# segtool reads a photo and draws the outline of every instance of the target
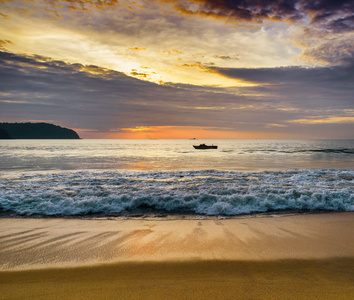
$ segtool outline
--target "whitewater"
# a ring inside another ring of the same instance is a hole
[[[39,215],[48,216],[86,216],[103,215],[110,216],[119,215],[132,216],[138,213],[153,214],[165,213],[184,214],[218,215],[233,216],[243,214],[284,211],[354,211],[354,190],[353,185],[354,171],[314,170],[291,170],[284,172],[273,172],[249,173],[205,171],[165,172],[103,172],[97,171],[65,172],[46,174],[29,174],[14,178],[0,181],[0,189],[1,209],[6,212],[21,216]]]

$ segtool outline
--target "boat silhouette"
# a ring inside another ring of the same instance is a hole
[[[219,147],[216,145],[211,145],[202,144],[198,145],[194,145],[192,146],[196,149],[216,149]]]

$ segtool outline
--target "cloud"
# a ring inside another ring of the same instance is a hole
[[[226,77],[256,83],[259,85],[252,87],[245,88],[242,90],[250,95],[254,94],[255,99],[263,99],[267,101],[275,101],[279,103],[278,109],[282,109],[281,104],[288,111],[292,111],[295,118],[296,108],[304,114],[311,110],[322,110],[327,109],[331,114],[336,109],[351,109],[354,104],[354,87],[352,83],[354,82],[354,64],[349,64],[351,65],[311,68],[297,67],[271,68],[248,69],[244,68],[240,69],[234,68],[225,69],[212,68],[216,72]]]
[[[322,86],[327,86],[330,84],[340,83],[344,85],[348,84],[354,80],[354,63],[346,66],[316,67],[318,68],[300,67],[288,67],[266,68],[221,68],[213,67],[210,69],[230,78],[240,79],[246,81],[258,83],[273,84],[282,84],[286,83],[290,84],[302,84],[306,81],[309,85]]]
[[[66,5],[69,8],[75,10],[87,11],[89,7],[90,8],[102,9],[102,8],[106,7],[110,8],[111,7],[122,5],[119,0],[49,0],[46,2],[56,8],[60,8],[62,5]],[[130,5],[129,7],[125,2],[123,5],[130,9],[132,9]]]
[[[141,77],[146,78],[148,77],[148,73],[139,72],[138,73],[136,69],[132,69],[132,72],[130,72],[130,75],[136,77]]]
[[[350,15],[345,17],[335,19],[328,22],[328,28],[332,29],[333,31],[338,32],[354,31],[354,15]]]
[[[147,126],[137,126],[133,128],[121,128],[118,130],[115,131],[122,132],[155,132],[159,129],[158,128]]]
[[[269,68],[256,68],[252,69],[242,68],[211,68],[216,72],[229,78],[257,83],[255,86],[239,88],[238,93],[244,95],[249,99],[253,99],[257,103],[253,110],[249,109],[243,111],[245,115],[252,116],[254,126],[258,124],[276,132],[301,133],[302,136],[320,138],[330,137],[335,138],[351,138],[349,132],[354,130],[353,126],[354,114],[353,108],[354,102],[354,85],[354,64],[347,65],[311,68],[297,67]],[[263,115],[255,112],[260,107],[258,103],[262,103]],[[246,127],[252,122],[246,122]],[[244,124],[240,124],[241,129]]]
[[[224,60],[240,60],[236,57],[232,57],[227,55],[213,55],[214,58],[218,58]]]
[[[301,8],[306,11],[311,15],[311,23],[317,23],[328,22],[330,29],[333,25],[332,29],[340,28],[335,25],[343,22],[348,24],[353,21],[352,19],[354,12],[354,5],[353,1],[349,0],[339,0],[341,1],[333,0],[327,0],[325,1],[301,1]]]
[[[43,2],[38,0],[26,1],[14,1],[11,5],[9,1],[5,1],[5,5],[9,7],[13,7],[18,3],[33,9],[27,9],[25,13],[37,13],[40,9],[56,16],[61,16],[69,11],[74,12],[91,12],[97,10],[124,9],[133,13],[144,10],[152,5],[156,7],[159,2],[168,5],[173,5],[173,9],[182,14],[192,16],[197,16],[220,19],[236,22],[250,22],[261,23],[265,20],[291,22],[302,20],[310,17],[311,24],[324,24],[327,29],[337,32],[349,31],[353,31],[354,27],[354,4],[352,0],[330,0],[322,1],[300,0],[269,0],[265,1],[253,0],[163,0],[149,1],[105,0],[50,0]],[[7,16],[1,13],[0,16]]]
[[[130,77],[112,69],[78,63],[69,63],[40,55],[23,55],[2,51],[0,55],[0,117],[2,121],[21,121],[46,119],[63,126],[88,130],[97,137],[103,132],[109,132],[114,129],[118,132],[143,132],[160,129],[166,132],[167,128],[219,128],[220,133],[227,128],[231,132],[253,132],[265,137],[270,135],[280,137],[337,138],[351,138],[353,130],[353,121],[354,64],[317,68],[292,67],[274,68],[221,68],[214,65],[195,65],[232,80],[240,80],[255,84],[254,86],[226,88],[180,84],[172,84],[160,85]]]
[[[198,114],[193,107],[187,107],[192,100],[196,107],[215,107],[215,93],[198,88],[189,87],[188,89],[175,86],[162,86],[130,77],[119,72],[91,65],[71,64],[40,56],[18,55],[6,52],[0,52],[0,94],[1,118],[10,121],[19,121],[41,119],[45,116],[50,120],[55,120],[61,124],[74,128],[95,129],[106,132],[112,128],[134,128],[138,126],[197,126],[205,123],[206,118],[211,125],[218,126],[219,122],[224,122],[222,117],[211,118],[212,112],[205,113],[202,109]],[[245,105],[248,100],[241,96],[225,94],[221,102],[226,106]]]
[[[9,51],[16,52],[37,53],[73,63],[93,64],[123,72],[141,78],[145,72],[140,66],[150,67],[151,71],[145,78],[150,81],[159,82],[191,83],[198,85],[217,85],[228,86],[236,83],[207,72],[202,68],[213,63],[221,67],[267,67],[283,65],[296,65],[300,63],[293,58],[302,52],[295,48],[287,36],[282,34],[279,28],[267,26],[255,29],[235,29],[234,24],[225,24],[225,22],[210,22],[210,19],[196,17],[190,18],[180,14],[173,10],[174,3],[159,3],[159,1],[142,1],[143,9],[138,8],[133,12],[123,9],[121,5],[82,12],[69,10],[63,7],[57,11],[63,19],[54,21],[38,9],[31,12],[30,6],[40,2],[23,2],[23,7],[29,10],[28,15],[18,14],[7,25],[4,38],[12,40],[15,44],[8,47]],[[183,65],[194,65],[194,62],[200,62],[200,67],[188,68],[175,67]],[[119,4],[129,3],[123,0]],[[45,6],[47,2],[41,2]]]
[[[191,68],[195,68],[206,71],[210,71],[212,66],[214,66],[214,63],[208,63],[204,64],[200,62],[194,62],[190,63],[187,63],[180,66],[182,67]]]
[[[308,28],[299,33],[299,34],[295,41],[299,43],[303,49],[300,59],[311,62],[317,62],[323,64],[329,64],[334,65],[343,64],[345,65],[352,64],[354,60],[354,32],[347,32],[339,34],[328,33],[326,30],[314,28],[316,29],[313,29]]]
[[[178,0],[160,0],[163,2],[175,3],[174,9],[184,15],[188,16],[206,18],[214,18],[219,20],[223,20],[227,23],[236,23],[240,25],[238,28],[243,31],[247,28],[244,24],[259,24],[259,28],[264,28],[264,26],[268,26],[275,21],[286,23],[290,31],[298,31],[298,37],[294,41],[297,45],[301,45],[303,52],[299,59],[311,64],[315,63],[326,64],[341,64],[354,57],[353,50],[354,19],[354,2],[351,0],[331,0],[321,1],[299,0],[270,0],[266,1],[252,0],[194,0],[190,1]]]
[[[9,40],[1,40],[0,38],[0,49],[4,49],[6,45],[12,44],[13,43]]]
[[[245,21],[251,21],[260,22],[264,19],[283,20],[295,20],[302,17],[302,13],[296,7],[296,1],[284,0],[259,1],[255,0],[205,0],[183,1],[176,0],[176,10],[177,10],[184,14],[191,15],[197,15],[207,17],[221,18]]]
[[[346,31],[354,29],[354,4],[352,0],[331,0],[321,1],[299,0],[270,0],[266,1],[252,0],[194,0],[190,1],[178,0],[160,0],[164,2],[171,2],[175,4],[175,9],[183,14],[195,16],[210,17],[238,22],[252,22],[261,23],[265,20],[282,21],[296,21],[305,19],[310,16],[312,24],[326,24],[327,28],[336,31]]]
[[[145,51],[130,51],[129,55],[139,60],[139,64],[145,64],[155,55],[165,50],[167,54],[179,54],[181,59],[186,62],[185,57],[202,49],[205,59],[208,52],[215,54],[214,58],[221,64],[227,62],[247,66],[260,65],[264,67],[275,65],[291,65],[302,64],[293,60],[302,52],[290,45],[293,32],[297,31],[302,43],[296,43],[304,51],[299,58],[307,63],[339,64],[353,55],[352,35],[346,35],[354,32],[354,5],[352,0],[331,0],[321,1],[299,0],[270,0],[266,1],[252,0],[162,0],[133,2],[125,0],[82,0],[18,1],[6,2],[4,11],[12,16],[20,9],[27,11],[18,14],[27,19],[33,18],[37,24],[50,19],[50,11],[62,18],[55,25],[75,32],[81,38],[87,34],[88,46],[87,53],[92,53],[92,48],[108,48],[121,55],[122,48],[132,50],[147,50]],[[62,44],[58,47],[72,46],[72,42],[61,39],[52,43]],[[165,70],[170,68],[167,57],[160,68]],[[226,22],[209,22],[204,18],[216,18]],[[262,24],[256,28],[250,28],[246,26],[253,23]],[[23,38],[18,40],[23,44],[30,34],[24,34]],[[51,23],[52,40],[55,36],[55,26]],[[34,25],[27,23],[24,25],[33,29]],[[53,56],[53,53],[43,52],[43,54]],[[139,47],[133,47],[138,39]],[[38,29],[44,33],[43,25]],[[241,25],[235,29],[234,23]],[[24,30],[16,29],[16,34]],[[38,44],[44,44],[44,38]],[[179,50],[170,50],[174,46]],[[61,49],[68,52],[73,49]],[[46,44],[42,46],[51,49]],[[187,14],[193,18],[186,18]],[[159,62],[164,59],[159,57]]]
[[[146,48],[143,48],[135,47],[133,48],[129,48],[129,50],[142,51],[146,50]]]
[[[334,123],[354,123],[354,116],[349,116],[351,117],[326,117],[322,119],[301,119],[289,121],[292,123],[311,124],[315,124]]]
[[[5,14],[1,13],[0,14],[0,21],[1,19],[4,20],[8,20],[9,18],[9,16]]]

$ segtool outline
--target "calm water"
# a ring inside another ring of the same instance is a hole
[[[178,214],[235,216],[240,214],[296,211],[300,212],[315,211],[354,211],[354,140],[153,140],[1,140],[0,145],[0,211],[3,216],[99,216],[174,215]],[[218,150],[195,150],[191,145],[203,143],[219,145]]]
[[[354,140],[202,140],[198,141],[188,140],[12,140],[2,140],[0,144],[0,171],[6,171],[23,170],[27,171],[50,170],[118,169],[123,170],[207,170],[248,171],[263,171],[295,169],[331,169],[354,170]],[[202,143],[215,144],[220,147],[216,150],[195,150],[191,145]]]

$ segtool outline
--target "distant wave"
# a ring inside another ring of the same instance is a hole
[[[260,152],[270,152],[275,153],[273,152],[280,153],[328,153],[347,154],[354,154],[354,149],[344,148],[330,148],[326,149],[306,149],[292,150],[288,150],[268,149],[257,149],[247,150],[243,150],[243,152],[251,153]]]
[[[160,213],[233,216],[244,214],[285,211],[354,211],[354,171],[330,170],[291,170],[284,172],[272,172],[250,173],[215,171],[151,172],[85,171],[25,174],[19,177],[9,177],[0,179],[0,209],[3,215],[30,216],[34,215],[51,216],[132,215],[138,213]]]
[[[349,149],[343,148],[341,149],[320,149],[304,150],[298,151],[301,152],[311,152],[328,153],[339,153],[354,154],[354,149]]]

